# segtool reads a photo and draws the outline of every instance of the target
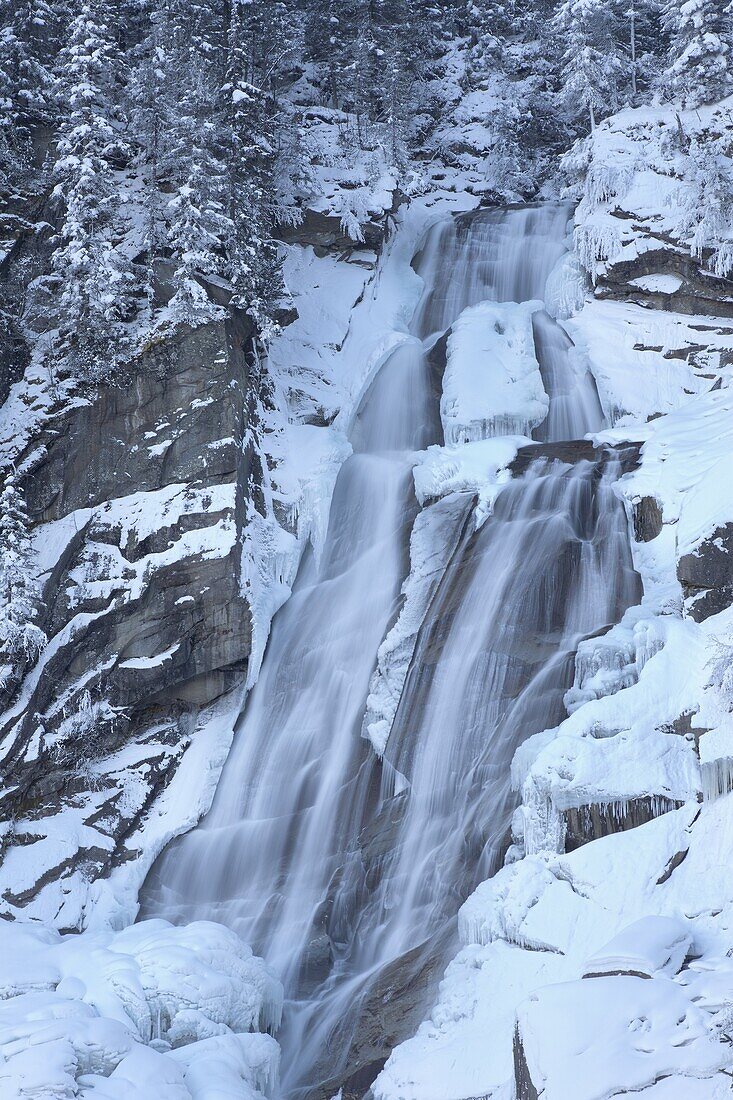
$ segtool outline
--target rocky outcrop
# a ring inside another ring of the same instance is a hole
[[[383,219],[371,220],[361,223],[359,229],[360,235],[352,234],[346,229],[340,216],[312,209],[306,209],[303,213],[302,221],[295,225],[279,227],[279,238],[286,243],[313,247],[315,254],[321,258],[331,253],[340,256],[348,256],[353,252],[365,250],[378,250],[384,241],[385,233],[385,224]]]
[[[508,468],[513,477],[518,478],[525,474],[534,461],[543,459],[549,462],[557,461],[568,464],[573,464],[584,461],[598,464],[599,473],[607,462],[617,459],[621,462],[622,473],[630,472],[639,465],[641,444],[628,443],[616,448],[597,447],[589,440],[572,440],[563,442],[541,443],[520,447]]]
[[[336,1075],[331,1075],[325,1062],[321,1067],[323,1083],[308,1091],[306,1100],[327,1100],[340,1092],[343,1100],[364,1100],[372,1095],[370,1089],[394,1047],[415,1033],[424,1016],[424,1006],[433,1003],[453,942],[455,932],[452,922],[442,932],[396,959],[380,970],[370,985],[359,1006],[355,1026],[353,1016],[347,1020],[348,1035],[333,1035],[331,1046],[334,1052],[345,1052],[344,1068]]]
[[[660,504],[654,497],[646,496],[633,503],[633,528],[636,541],[646,543],[654,540],[661,532],[663,524],[663,516]]]
[[[44,839],[58,814],[78,810],[80,827],[59,854],[39,855],[32,877],[14,878],[10,859],[0,883],[5,910],[23,908],[53,882],[57,890],[83,866],[87,882],[107,872],[116,861],[134,856],[123,843],[173,774],[203,709],[245,681],[251,646],[251,615],[241,570],[243,535],[249,509],[257,504],[263,474],[250,435],[257,381],[250,378],[252,329],[247,319],[233,315],[152,345],[123,376],[50,419],[19,464],[44,578],[42,625],[50,640],[36,669],[19,685],[0,721],[4,773],[3,817],[14,825],[3,837],[6,849]]]
[[[592,803],[568,810],[563,813],[565,828],[565,851],[570,852],[586,844],[605,836],[635,828],[661,815],[677,808],[684,803],[662,796],[646,796],[602,803]]]
[[[633,259],[614,263],[598,282],[596,293],[597,297],[633,302],[651,308],[694,316],[733,317],[733,282],[716,276],[702,269],[699,263],[671,239],[659,241],[659,247],[648,249]],[[665,277],[672,289],[657,289],[656,285],[663,287]],[[658,280],[645,286],[643,281],[650,278]],[[634,226],[644,236],[645,226]],[[642,285],[633,285],[638,280],[642,280]],[[647,230],[648,236],[653,236],[653,232]]]
[[[539,1094],[535,1085],[532,1080],[527,1061],[518,1025],[514,1033],[513,1049],[514,1077],[516,1100],[538,1100]]]
[[[733,602],[733,523],[729,523],[714,532],[712,536],[700,543],[693,552],[683,555],[678,561],[677,576],[682,586],[687,612],[694,621],[700,622],[728,608]]]

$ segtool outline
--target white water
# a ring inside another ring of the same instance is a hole
[[[499,494],[495,514],[469,543],[444,579],[422,632],[381,769],[360,733],[370,675],[382,639],[396,611],[415,506],[411,484],[413,452],[441,438],[424,350],[466,307],[482,300],[542,300],[546,279],[563,250],[568,209],[552,206],[491,212],[444,222],[429,232],[416,265],[427,286],[412,325],[415,338],[389,358],[366,396],[352,427],[353,456],[342,467],[334,493],[328,535],[320,564],[304,560],[292,597],[276,618],[259,681],[249,699],[211,811],[200,827],[170,847],[153,870],[143,901],[143,915],[220,920],[235,928],[282,975],[290,1002],[282,1037],[284,1095],[331,1095],[321,1083],[343,1072],[361,1004],[376,976],[398,956],[444,930],[468,891],[496,866],[510,815],[509,766],[515,747],[527,736],[558,721],[574,650],[580,637],[615,621],[638,593],[629,560],[624,517],[610,489],[612,466],[602,475],[588,462],[574,468],[539,465]],[[598,426],[592,386],[574,384],[562,334],[548,317],[536,326],[537,347],[551,403],[545,439],[569,430],[579,436]],[[391,843],[371,879],[364,870],[359,835],[392,817]],[[394,768],[407,778],[408,791],[394,797]]]

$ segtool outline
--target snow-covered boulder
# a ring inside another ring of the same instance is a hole
[[[593,953],[586,962],[583,977],[591,977],[624,974],[649,978],[661,974],[673,976],[679,972],[692,940],[689,930],[685,923],[673,917],[645,916],[624,929],[603,948]]]
[[[63,935],[34,925],[0,923],[0,1095],[25,1100],[89,1096],[101,1100],[125,1100],[133,1095],[143,1100],[200,1100],[271,1095],[277,1084],[279,1046],[265,1030],[278,1028],[282,1006],[282,987],[262,961],[232,931],[210,922],[196,922],[179,928],[157,918],[120,931]]]
[[[515,303],[484,302],[464,311],[453,326],[448,342],[448,357],[443,383],[441,413],[446,443],[450,445],[495,436],[529,436],[533,427],[545,418],[549,405],[536,358],[531,315],[543,306],[541,302]]]

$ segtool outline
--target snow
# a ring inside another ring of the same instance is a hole
[[[447,368],[444,375],[441,411],[445,440],[448,445],[500,435],[530,435],[531,429],[545,418],[549,406],[535,354],[531,315],[543,307],[541,302],[501,303],[484,302],[464,311],[454,324],[448,342]]]
[[[501,486],[511,479],[507,468],[515,457],[519,447],[530,444],[531,440],[525,436],[504,436],[467,442],[460,446],[445,447],[431,446],[420,458],[413,472],[416,494],[419,502],[423,505],[432,500],[441,498],[451,493],[470,491],[478,494],[478,512],[484,518],[490,511],[494,500]]]
[[[645,916],[625,928],[599,951],[591,955],[586,961],[583,977],[600,976],[621,973],[650,978],[660,974],[675,976],[680,970],[690,947],[692,939],[686,924],[678,918]]]
[[[630,285],[652,293],[673,294],[683,286],[683,280],[677,276],[666,274],[658,274],[654,275],[643,276],[630,280]]]
[[[726,1048],[711,1039],[704,1015],[670,979],[622,976],[546,986],[533,994],[518,1009],[517,1025],[530,1075],[539,1093],[547,1100],[603,1100],[613,1092],[637,1092],[664,1077],[707,1076],[728,1063]]]
[[[512,1043],[515,1022],[513,1012],[506,1011],[506,1003],[518,1004],[538,985],[560,981],[567,975],[567,964],[561,955],[552,953],[527,953],[502,941],[484,947],[468,944],[449,965],[439,991],[438,1003],[416,1034],[394,1050],[373,1088],[376,1100],[442,1100],[446,1097],[489,1097],[493,1100],[509,1100],[514,1091],[499,1092],[513,1076]]]
[[[730,883],[714,853],[723,851],[733,824],[729,806],[702,810],[694,804],[626,833],[606,837],[565,856],[543,853],[507,867],[478,889],[461,910],[458,929],[465,947],[447,969],[436,1008],[414,1038],[396,1048],[375,1086],[379,1099],[490,1095],[512,1079],[512,1037],[517,1016],[536,1084],[546,1083],[558,1100],[608,1100],[620,1086],[643,1088],[664,1072],[711,1078],[718,1089],[717,1067],[731,1068],[730,1046],[720,1042],[717,1029],[722,1003],[732,1003],[731,967],[718,961],[733,904]],[[629,973],[582,979],[582,974],[608,966]],[[698,1094],[686,1081],[672,1096],[677,1100]],[[670,877],[664,874],[676,852],[686,853]],[[686,953],[706,956],[710,962],[684,962]],[[650,978],[633,977],[634,972],[649,972]]]
[[[694,661],[697,636],[692,624],[669,619],[664,647],[643,665],[636,683],[601,699],[589,701],[568,717],[548,743],[531,739],[522,746],[515,760],[514,775],[522,783],[526,820],[526,840],[532,851],[551,845],[548,816],[581,805],[620,803],[620,807],[647,796],[682,802],[694,797],[699,789],[699,768],[693,745],[683,737],[667,731],[664,727],[695,707],[697,684],[690,677],[680,681],[673,675],[683,660]],[[540,749],[530,766],[526,765],[536,745]]]
[[[727,138],[730,130],[730,99],[693,110],[681,110],[678,104],[622,110],[602,123],[564,159],[570,175],[585,167],[586,175],[576,216],[576,243],[581,259],[595,282],[601,281],[615,264],[666,248],[669,253],[689,254],[691,246],[699,254],[706,249],[711,268],[719,265],[731,240],[727,220],[714,206],[710,193],[702,188],[711,167],[700,161],[700,140]],[[666,279],[662,284],[633,283],[644,292],[676,294],[672,273],[659,271],[641,279]]]
[[[700,337],[691,328],[694,320],[625,303],[592,301],[587,303],[580,313],[562,323],[575,345],[575,352],[589,367],[595,378],[604,413],[612,424],[645,421],[647,417],[665,414],[686,404],[690,397],[711,389],[711,379],[696,376],[683,359],[669,356],[670,351],[700,342]]]
[[[179,929],[162,920],[144,921],[119,933],[99,932],[65,936],[30,924],[6,923],[0,924],[0,1091],[6,1097],[62,1099],[75,1096],[120,1100],[134,1094],[144,1100],[212,1100],[230,1096],[252,1100],[273,1094],[277,1086],[279,1045],[260,1029],[278,1027],[282,1002],[282,987],[257,957],[227,928],[201,921]]]
[[[119,667],[141,670],[158,667],[171,659],[180,648],[180,643],[176,643],[165,651],[148,657],[136,657],[120,662]]]
[[[478,501],[474,493],[450,492],[445,498],[422,510],[415,519],[410,538],[410,571],[402,586],[402,603],[397,620],[380,646],[377,655],[377,666],[371,678],[362,735],[369,739],[378,757],[383,757],[420,628],[431,600],[465,529],[472,530],[476,521]]]

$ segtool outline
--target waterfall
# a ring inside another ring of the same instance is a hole
[[[378,647],[394,618],[406,570],[410,529],[417,510],[410,477],[416,451],[443,439],[427,352],[467,307],[483,301],[542,301],[547,278],[564,250],[569,208],[559,204],[480,212],[441,221],[429,231],[413,263],[426,285],[406,342],[384,363],[353,420],[353,454],[340,470],[332,501],[328,532],[320,563],[306,554],[290,599],[276,617],[259,681],[248,699],[211,811],[199,827],[170,846],[153,869],[143,892],[142,913],[177,920],[211,918],[230,925],[275,967],[285,984],[288,1003],[282,1035],[284,1095],[332,1097],[348,1072],[364,1093],[384,1061],[384,1050],[352,1052],[386,974],[421,975],[446,963],[457,908],[476,884],[495,870],[503,853],[513,804],[508,780],[513,752],[525,738],[560,721],[578,641],[615,623],[640,592],[631,563],[625,516],[611,486],[619,471],[612,458],[570,465],[539,459],[500,492],[493,516],[468,538],[442,578],[419,636],[382,763],[359,734]],[[567,337],[546,313],[534,318],[535,345],[551,410],[535,438],[546,441],[579,437],[603,424],[593,379],[574,364]],[[416,1023],[430,1006],[419,1002]]]

